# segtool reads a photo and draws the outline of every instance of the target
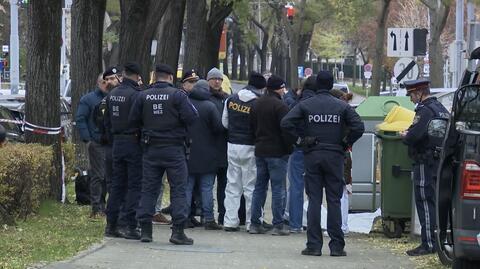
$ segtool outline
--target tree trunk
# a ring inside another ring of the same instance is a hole
[[[255,50],[250,46],[248,46],[247,49],[248,54],[247,61],[247,66],[248,74],[251,74],[255,69],[254,63],[255,55]]]
[[[160,23],[158,34],[156,38],[158,43],[157,46],[157,50],[155,60],[155,64],[163,63],[170,65],[175,71],[178,67],[179,55],[180,51],[185,10],[186,4],[186,0],[177,0],[171,2],[166,11]]]
[[[209,26],[207,29],[205,46],[204,46],[202,51],[203,53],[203,60],[200,64],[200,70],[206,74],[211,68],[215,67],[219,68],[219,55],[220,41],[223,28],[224,20],[223,20],[217,24],[219,25]]]
[[[356,86],[357,74],[357,48],[354,48],[354,52],[353,65],[353,77],[352,86],[354,87]]]
[[[238,33],[236,30],[232,35],[232,70],[231,77],[233,80],[237,80],[238,78],[238,66],[239,48],[239,44]]]
[[[373,95],[378,96],[380,92],[380,83],[382,76],[383,65],[384,59],[384,44],[387,30],[386,26],[389,13],[389,9],[391,0],[381,0],[381,10],[379,16],[378,14],[377,23],[378,27],[376,32],[375,53],[374,52],[373,70],[372,85],[370,94]]]
[[[289,75],[290,81],[289,81],[291,89],[292,88],[298,88],[299,84],[298,73],[299,60],[298,55],[299,45],[297,42],[298,38],[294,38],[294,39],[290,41],[289,46],[290,44],[290,57],[289,68],[290,66]]]
[[[228,60],[230,56],[229,53],[229,49],[231,42],[231,31],[227,30],[226,37],[226,46],[225,57],[223,61],[223,73],[229,77],[232,77],[229,75],[229,71]]]
[[[305,60],[306,54],[309,48],[311,39],[313,34],[313,27],[312,25],[312,30],[307,32],[300,35],[299,39],[298,58],[298,62],[300,66],[304,66],[305,64]]]
[[[444,65],[442,49],[442,44],[440,38],[446,23],[449,13],[450,9],[450,5],[446,6],[442,3],[439,7],[435,6],[435,8],[429,8],[429,13],[431,18],[430,23],[430,32],[429,48],[430,70],[430,74],[431,86],[434,88],[440,88],[444,86],[443,79],[443,65]]]
[[[245,46],[243,43],[240,47],[239,45],[240,66],[240,69],[239,80],[243,81],[247,80],[246,69],[247,68],[246,63],[246,51]]]
[[[72,5],[72,29],[71,33],[72,37],[71,69],[72,101],[72,116],[76,115],[79,101],[81,97],[95,87],[97,78],[102,71],[102,47],[103,29],[106,4],[106,0],[75,0]],[[82,142],[76,127],[73,133],[73,141],[76,145],[76,166],[86,170],[88,166],[88,157],[86,145]]]
[[[202,50],[206,48],[205,39],[207,28],[206,22],[207,10],[207,5],[205,0],[187,0],[187,6],[186,10],[187,14],[186,23],[186,37],[184,57],[183,70],[196,69],[202,76],[207,74],[199,70],[199,66],[201,62]]]
[[[28,61],[27,70],[27,86],[25,111],[26,113],[26,121],[33,124],[46,127],[60,127],[60,59],[62,2],[61,0],[45,0],[43,1],[31,1],[27,7],[28,19],[27,56]],[[29,143],[40,143],[46,145],[52,145],[54,152],[53,173],[50,179],[50,197],[57,199],[61,197],[62,188],[61,175],[61,152],[60,135],[52,135],[38,134],[28,131],[26,133],[26,141]]]
[[[120,0],[121,14],[120,37],[120,63],[123,64],[130,61],[135,61],[140,65],[142,72],[142,77],[147,78],[152,65],[152,60],[150,54],[152,41],[162,17],[171,0]]]

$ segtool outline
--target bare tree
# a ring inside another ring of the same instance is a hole
[[[159,28],[157,39],[158,43],[157,47],[157,51],[155,59],[156,63],[165,63],[176,69],[178,65],[181,43],[185,9],[186,5],[186,0],[176,0],[169,5],[161,21]]]
[[[441,40],[441,36],[446,24],[447,20],[450,10],[452,1],[448,0],[421,0],[422,3],[428,7],[430,16],[430,33],[429,48],[430,70],[430,78],[432,87],[443,87],[443,51]]]
[[[120,39],[120,63],[124,63],[130,61],[135,61],[141,65],[143,78],[147,78],[152,65],[152,60],[150,54],[152,41],[156,33],[157,28],[165,11],[172,0],[120,0],[121,12]]]
[[[73,115],[76,114],[77,109],[80,98],[95,87],[98,75],[102,70],[102,49],[103,27],[106,5],[106,0],[74,0],[72,4],[72,56],[71,63],[72,107]],[[88,161],[87,156],[88,156],[86,146],[82,142],[76,127],[73,136],[73,141],[76,145],[76,162],[79,167],[87,168]]]
[[[27,67],[27,86],[25,111],[26,113],[26,121],[36,125],[48,127],[60,127],[60,68],[61,22],[62,0],[45,0],[43,1],[31,1],[28,6],[27,10],[28,14]],[[26,139],[28,143],[40,143],[46,145],[52,145],[54,152],[54,172],[50,180],[50,197],[58,199],[61,195],[61,152],[60,135],[54,135],[38,134],[28,131],[26,133]]]
[[[387,28],[387,21],[390,9],[391,0],[380,0],[380,10],[377,17],[377,26],[376,37],[374,58],[373,63],[373,67],[372,88],[371,95],[379,95],[380,89],[380,84],[382,72],[384,61],[384,54],[385,40]]]

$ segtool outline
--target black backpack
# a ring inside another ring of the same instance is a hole
[[[75,176],[75,188],[76,200],[78,205],[90,205],[91,202],[90,197],[90,179],[88,174],[80,169],[77,169]]]

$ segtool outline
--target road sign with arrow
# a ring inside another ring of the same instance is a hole
[[[387,37],[388,41],[387,44],[387,57],[410,57],[414,56],[414,51],[413,47],[414,41],[414,37],[413,33],[415,28],[388,28],[388,33]]]

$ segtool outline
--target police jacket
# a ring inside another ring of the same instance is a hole
[[[105,116],[105,124],[106,128],[113,136],[118,135],[138,135],[139,127],[134,125],[129,119],[131,108],[136,98],[140,91],[140,87],[136,82],[126,78],[124,78],[121,84],[109,93],[106,100],[107,108],[107,112]]]
[[[345,148],[352,145],[361,137],[364,131],[364,125],[359,116],[352,107],[345,102],[334,97],[326,90],[319,90],[315,96],[302,101],[291,110],[282,120],[281,125],[287,132],[297,137],[301,136],[297,128],[301,128],[305,137],[315,138],[316,143],[312,149],[319,149],[334,150],[343,153]],[[347,127],[350,131],[345,135]]]
[[[267,93],[259,98],[257,100],[251,111],[251,122],[254,133],[255,141],[255,156],[260,157],[282,157],[291,153],[292,152],[291,137],[289,140],[289,134],[283,131],[280,126],[281,119],[288,113],[288,106],[282,101],[281,96],[276,93],[268,90]]]
[[[156,82],[147,89],[139,93],[132,107],[129,118],[133,125],[141,127],[143,139],[157,143],[170,144],[183,144],[187,134],[186,126],[193,124],[198,117],[198,114],[195,108],[191,103],[185,93],[176,88],[171,84],[166,82]]]
[[[415,112],[416,112],[414,120],[412,124],[409,128],[406,135],[402,141],[409,147],[409,156],[417,162],[421,162],[429,159],[433,159],[433,151],[435,147],[441,145],[441,139],[430,139],[427,132],[428,124],[431,119],[438,117],[447,118],[449,117],[449,111],[434,97],[428,97],[417,105]]]
[[[233,144],[246,145],[254,145],[254,132],[251,125],[250,115],[252,107],[253,107],[257,98],[261,95],[259,90],[250,85],[241,90],[236,94],[232,96],[225,102],[225,106],[222,117],[222,123],[228,130],[228,142]]]
[[[85,142],[92,141],[100,143],[102,134],[101,133],[95,122],[94,112],[95,108],[102,100],[106,94],[102,92],[98,87],[96,89],[85,95],[81,98],[79,103],[75,117],[76,125],[79,131],[81,139]]]
[[[196,174],[215,173],[217,169],[216,161],[217,148],[216,150],[217,136],[224,131],[221,121],[221,116],[215,105],[208,99],[212,96],[208,88],[203,88],[197,87],[198,83],[193,89],[189,96],[190,101],[196,108],[200,118],[187,128],[188,130],[188,137],[191,141],[190,152],[190,157],[188,161],[188,170],[190,174]]]
[[[223,129],[217,136],[216,141],[216,155],[215,155],[217,167],[228,167],[227,154],[227,130]],[[214,103],[220,116],[223,114],[224,107],[225,101],[229,96],[228,94],[222,91],[216,91],[210,88],[210,91],[212,94],[209,100]]]

